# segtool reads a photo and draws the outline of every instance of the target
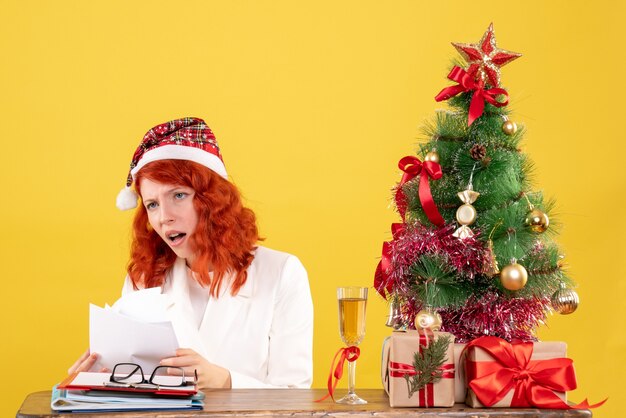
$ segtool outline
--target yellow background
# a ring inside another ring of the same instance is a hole
[[[449,42],[477,42],[493,20],[499,46],[525,55],[503,69],[503,84],[509,91],[513,119],[527,126],[524,149],[536,163],[536,188],[557,199],[562,244],[582,301],[579,311],[568,317],[553,316],[540,334],[542,339],[567,341],[578,372],[579,389],[569,396],[574,400],[611,398],[594,416],[615,417],[624,398],[624,286],[626,179],[624,172],[624,7],[621,2],[553,1],[313,1],[1,1],[0,6],[0,140],[2,296],[0,311],[2,324],[0,396],[2,416],[12,416],[27,393],[50,389],[88,345],[88,303],[111,303],[118,299],[127,259],[131,213],[118,212],[113,202],[125,179],[132,153],[147,128],[178,116],[203,116],[218,136],[230,175],[257,214],[267,246],[297,254],[308,269],[315,306],[315,388],[325,385],[330,359],[340,344],[337,328],[335,290],[337,285],[371,285],[382,242],[390,237],[389,226],[398,217],[390,207],[391,188],[399,178],[397,160],[415,151],[421,124],[443,106],[432,99],[448,82],[445,77],[455,53]],[[379,387],[380,344],[389,331],[385,326],[386,304],[372,292],[368,307],[367,331],[357,375],[358,387]]]

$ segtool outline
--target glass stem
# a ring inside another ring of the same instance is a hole
[[[355,381],[356,359],[355,361],[349,362],[348,363],[348,395],[352,395],[355,394]]]

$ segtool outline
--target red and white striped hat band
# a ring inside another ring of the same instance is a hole
[[[120,192],[117,199],[117,206],[122,210],[131,209],[137,206],[137,196],[130,188],[138,171],[148,163],[160,160],[171,159],[189,160],[205,166],[227,180],[227,174],[215,136],[211,130],[201,118],[188,117],[170,121],[156,126],[145,134],[141,143],[135,152],[132,159],[125,189]]]

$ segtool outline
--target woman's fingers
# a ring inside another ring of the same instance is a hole
[[[200,389],[217,388],[230,388],[232,384],[229,370],[211,363],[195,351],[187,348],[181,348],[176,350],[176,356],[167,358],[161,360],[160,364],[167,367],[167,373],[170,375],[181,375],[181,370],[175,367],[183,368],[186,380],[194,379],[197,372],[197,384]]]
[[[176,356],[163,359],[160,364],[168,367],[167,372],[170,375],[180,376],[182,374],[181,369],[184,373],[186,380],[189,378],[194,378],[197,370],[198,375],[202,375],[204,370],[205,373],[207,368],[211,366],[205,359],[192,349],[184,348],[180,348],[176,350]]]
[[[97,354],[95,353],[91,354],[88,348],[77,360],[68,370],[68,374],[72,374],[76,372],[85,371],[89,370],[90,367],[94,364],[97,359]]]
[[[84,362],[89,356],[90,354],[88,348],[75,362],[68,370],[68,374],[73,374],[83,361]]]
[[[167,373],[168,375],[179,376],[183,374],[183,371],[186,377],[193,377],[194,375],[194,370],[196,370],[197,369],[193,366],[189,366],[185,367],[168,367],[167,369]]]
[[[184,355],[180,356],[172,357],[161,360],[160,364],[164,366],[178,367],[182,367],[189,366],[196,364],[199,362],[197,355]]]
[[[179,368],[175,368],[169,367],[166,370],[167,374],[173,376],[179,376],[182,374],[180,369]]]
[[[80,372],[86,372],[90,370],[97,360],[99,355],[95,353],[91,353],[91,354],[83,363],[79,365],[78,369],[75,371]]]
[[[176,356],[192,355],[196,355],[197,354],[194,350],[187,348],[180,348],[176,350]]]

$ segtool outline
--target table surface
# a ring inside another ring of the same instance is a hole
[[[329,399],[322,402],[314,402],[327,392],[322,389],[235,389],[233,390],[206,390],[205,406],[203,411],[123,412],[113,413],[59,414],[50,409],[51,391],[36,392],[27,396],[16,416],[20,418],[25,417],[101,417],[105,416],[122,418],[141,417],[183,418],[248,416],[261,417],[346,417],[359,416],[398,417],[402,416],[426,418],[445,417],[464,418],[489,418],[498,417],[537,418],[592,417],[591,411],[585,410],[505,409],[501,408],[483,409],[474,409],[458,403],[453,408],[390,408],[387,396],[382,389],[361,389],[356,392],[369,403],[365,405],[355,406],[336,404]],[[337,390],[341,397],[344,391]]]

